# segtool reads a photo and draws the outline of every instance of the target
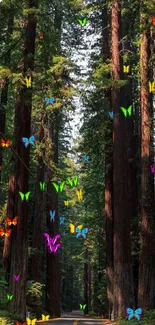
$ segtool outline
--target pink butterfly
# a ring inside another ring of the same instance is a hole
[[[18,281],[20,277],[20,275],[16,275],[18,276],[14,275],[15,282],[16,281]]]
[[[56,253],[61,244],[56,244],[55,246],[55,244],[57,240],[58,239],[62,236],[59,234],[52,238],[46,233],[44,233],[44,235],[46,238],[47,242],[45,241],[46,244],[48,248],[49,253],[53,253],[52,252]]]
[[[155,173],[155,165],[151,165],[150,168],[151,168],[151,172],[154,173]]]

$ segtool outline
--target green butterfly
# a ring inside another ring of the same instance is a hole
[[[75,177],[72,181],[70,178],[67,178],[67,180],[71,187],[76,186],[77,186],[78,178],[79,177]]]
[[[130,117],[132,114],[132,105],[130,105],[126,110],[124,107],[120,107],[125,117],[126,119],[127,117],[128,113]]]
[[[52,183],[58,193],[59,191],[62,192],[63,191],[65,183],[65,181],[64,181],[59,185],[54,182],[52,182]]]
[[[29,196],[31,192],[30,191],[26,193],[25,194],[21,192],[19,192],[20,198],[21,196],[21,201],[24,201],[24,196],[27,202],[29,200]]]
[[[83,19],[78,19],[78,23],[79,22],[81,26],[85,26],[87,22],[87,19],[85,18]]]
[[[85,310],[86,306],[86,304],[82,305],[81,303],[80,306],[80,310]]]
[[[40,182],[40,187],[41,191],[44,191],[45,187],[45,182]]]
[[[14,295],[8,295],[7,293],[7,296],[8,300],[12,300],[13,296]]]

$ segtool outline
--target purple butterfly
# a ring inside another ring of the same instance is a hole
[[[20,275],[16,275],[18,276],[14,275],[15,282],[16,281],[18,281],[20,277]]]
[[[44,233],[44,235],[46,238],[47,242],[45,242],[48,247],[48,249],[49,253],[53,253],[52,252],[56,253],[61,244],[56,244],[55,246],[55,244],[57,240],[58,239],[62,236],[59,234],[52,238],[46,233]]]
[[[150,168],[151,168],[151,172],[154,173],[155,173],[155,165],[151,165]]]

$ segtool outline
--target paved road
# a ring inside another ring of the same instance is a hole
[[[57,319],[49,320],[46,322],[36,322],[36,325],[38,324],[43,325],[104,325],[106,324],[102,320],[87,318],[78,318],[73,317],[75,318],[61,318]]]

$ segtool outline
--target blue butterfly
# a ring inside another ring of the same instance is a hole
[[[76,238],[80,238],[78,237],[83,236],[84,239],[86,239],[86,235],[87,235],[89,231],[88,227],[85,228],[81,230],[81,229],[77,227],[75,228]]]
[[[132,320],[130,319],[135,318],[139,321],[140,319],[140,317],[142,313],[142,308],[139,308],[136,310],[135,311],[130,308],[126,308],[126,311],[128,316],[128,320]]]
[[[64,217],[60,217],[60,225],[63,224],[64,224],[65,217],[64,219]]]
[[[55,99],[54,97],[51,98],[45,98],[46,105],[50,104],[50,102],[53,106]]]
[[[55,211],[50,210],[50,221],[55,221],[55,215],[56,211],[54,210]]]
[[[113,111],[108,113],[110,114],[109,115],[112,120],[114,118],[114,114]]]
[[[85,162],[88,162],[88,160],[90,157],[86,155],[83,156]]]
[[[29,139],[25,137],[22,138],[22,142],[23,142],[26,148],[27,148],[29,144],[33,145],[34,147],[35,143],[35,137],[33,136],[32,135]]]

